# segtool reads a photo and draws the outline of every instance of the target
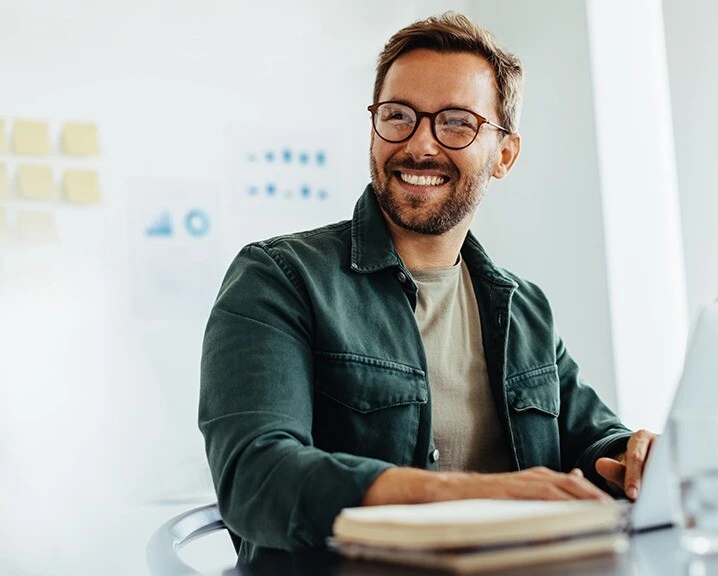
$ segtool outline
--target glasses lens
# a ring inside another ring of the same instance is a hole
[[[435,119],[435,128],[436,136],[440,143],[448,147],[459,148],[467,146],[473,141],[480,127],[480,123],[474,115],[467,111],[459,109],[447,109],[438,114]]]
[[[375,129],[380,137],[388,141],[395,142],[399,142],[408,138],[412,133],[416,124],[416,113],[409,107],[402,104],[389,102],[382,104],[374,111],[374,123]]]

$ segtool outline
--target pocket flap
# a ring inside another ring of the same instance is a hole
[[[506,384],[508,401],[514,410],[519,411],[534,409],[558,417],[560,408],[560,389],[557,369],[556,365],[542,368],[511,378]]]
[[[393,362],[353,354],[335,353],[317,353],[315,367],[315,387],[316,391],[357,412],[366,413],[390,407],[415,403],[424,404],[428,402],[428,393],[424,371]]]

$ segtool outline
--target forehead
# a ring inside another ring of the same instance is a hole
[[[386,76],[380,95],[379,101],[396,100],[405,101],[424,111],[433,111],[449,106],[458,106],[486,114],[495,113],[497,109],[497,91],[494,71],[486,59],[478,55],[466,52],[442,53],[426,49],[416,49],[398,58],[391,66]]]

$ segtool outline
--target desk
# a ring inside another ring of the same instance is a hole
[[[635,535],[631,538],[630,549],[625,553],[616,557],[589,559],[561,564],[528,567],[524,569],[499,572],[494,574],[525,576],[565,576],[578,574],[592,576],[718,576],[718,558],[696,559],[679,549],[677,530],[669,528]],[[236,569],[224,572],[224,576],[272,576],[276,575],[307,576],[378,576],[441,575],[446,576],[446,572],[427,571],[394,565],[345,560],[329,552],[296,554],[278,552],[260,565],[250,567],[238,565]]]

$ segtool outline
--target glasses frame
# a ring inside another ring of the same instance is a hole
[[[407,103],[398,101],[383,101],[368,106],[367,110],[371,112],[373,131],[383,140],[390,143],[400,143],[411,139],[416,132],[423,117],[429,118],[432,134],[437,143],[443,147],[452,150],[460,150],[472,145],[478,135],[482,125],[487,124],[508,134],[512,133],[503,127],[490,121],[484,117],[471,110],[458,107],[448,107],[432,113],[417,110]],[[435,126],[435,120],[438,115],[447,110],[457,110],[469,113],[475,117],[479,123],[475,135],[469,143],[463,146],[457,147],[449,146],[441,142],[437,136]],[[416,116],[415,126],[409,135],[399,140],[390,140],[381,135],[377,129],[376,124],[376,112],[380,106],[385,104],[396,104],[407,107],[413,111]]]

